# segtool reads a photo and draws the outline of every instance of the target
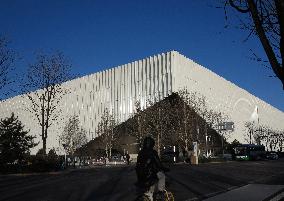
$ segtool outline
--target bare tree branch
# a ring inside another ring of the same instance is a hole
[[[13,82],[12,77],[10,74],[10,72],[14,70],[13,68],[13,64],[15,60],[15,52],[8,48],[8,44],[9,44],[8,40],[4,37],[0,36],[0,90],[2,89]]]
[[[259,38],[262,45],[266,54],[272,70],[281,82],[284,90],[284,71],[283,67],[284,57],[284,4],[283,0],[273,0],[269,1],[261,0],[227,0],[224,5],[229,5],[238,12],[247,14],[249,15],[244,15],[246,20],[247,21],[240,20],[242,25],[242,29],[249,30],[249,36],[243,41],[246,41],[253,33]],[[227,20],[227,13],[225,13],[225,17]]]
[[[250,11],[248,7],[246,8],[242,8],[241,6],[237,6],[234,2],[234,0],[229,0],[229,2],[230,6],[231,6],[237,10],[238,11],[242,13],[248,13]]]
[[[62,86],[63,82],[70,80],[73,76],[70,74],[71,66],[64,57],[62,53],[58,52],[51,55],[47,55],[41,54],[37,55],[37,61],[33,64],[29,66],[26,82],[22,85],[24,94],[23,97],[27,96],[31,104],[29,110],[35,117],[37,121],[41,128],[41,135],[43,146],[44,153],[46,151],[46,140],[48,137],[48,130],[52,123],[59,120],[58,109],[58,104],[62,99],[63,96],[67,94],[70,91]]]

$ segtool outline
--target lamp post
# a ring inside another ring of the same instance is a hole
[[[222,139],[221,137],[222,149],[222,153],[224,156],[224,148],[223,143],[224,145],[223,139],[224,141],[223,137],[224,139],[223,131],[233,131],[234,129],[234,122],[224,122],[217,125],[218,132],[219,131],[221,133]]]

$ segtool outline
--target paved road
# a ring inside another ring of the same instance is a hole
[[[0,176],[0,200],[15,201],[57,201],[61,200],[72,201],[133,201],[136,195],[136,190],[134,184],[136,180],[134,166],[127,166],[125,167],[101,167],[49,174],[27,175],[18,175]],[[276,161],[236,162],[202,164],[197,166],[192,166],[184,164],[177,164],[170,167],[171,171],[167,174],[169,184],[168,189],[173,192],[177,201],[183,201],[191,199],[196,199],[201,200],[215,195],[219,193],[228,191],[250,183],[273,184],[280,184],[284,185],[284,159]]]

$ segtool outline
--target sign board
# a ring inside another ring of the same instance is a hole
[[[198,164],[198,143],[197,142],[193,142],[193,155],[191,157],[191,164],[199,165]]]
[[[193,142],[193,154],[194,156],[198,156],[198,146],[197,142]]]
[[[234,122],[222,122],[224,123],[220,123],[218,126],[218,130],[223,131],[233,131],[234,129]]]

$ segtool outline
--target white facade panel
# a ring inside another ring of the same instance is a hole
[[[169,95],[173,92],[177,92],[186,87],[189,91],[196,92],[205,96],[209,106],[216,111],[223,111],[235,124],[235,130],[230,136],[230,140],[236,139],[244,143],[243,134],[245,131],[244,123],[248,121],[256,105],[259,110],[260,124],[264,124],[276,129],[284,130],[284,114],[280,111],[251,94],[180,54],[174,51],[165,53],[149,57],[145,59],[133,62],[107,70],[72,80],[70,80],[62,85],[69,89],[70,93],[64,96],[59,106],[62,110],[62,118],[50,127],[47,143],[48,148],[59,148],[58,136],[63,130],[64,124],[72,114],[78,115],[83,128],[87,130],[89,139],[96,137],[97,126],[105,109],[108,109],[116,118],[120,122],[127,120],[135,111],[135,102],[140,100],[142,109],[147,107],[147,99],[153,101],[158,101]],[[12,111],[19,117],[31,134],[38,136],[38,141],[41,141],[40,135],[41,131],[40,127],[34,117],[24,109],[30,107],[30,103],[26,96],[17,96],[0,102],[0,118],[9,117]],[[35,151],[42,146],[41,142]]]
[[[230,120],[234,122],[235,126],[235,130],[227,136],[229,141],[236,139],[245,144],[244,133],[246,132],[245,123],[249,121],[252,114],[256,106],[258,107],[259,120],[259,124],[268,126],[276,130],[284,130],[284,113],[268,104],[251,94],[207,69],[181,55],[177,52],[173,52],[173,56],[175,61],[174,65],[175,69],[172,77],[179,78],[175,80],[174,91],[177,91],[186,87],[189,91],[196,92],[206,97],[206,99],[210,109],[222,112],[229,117]]]

